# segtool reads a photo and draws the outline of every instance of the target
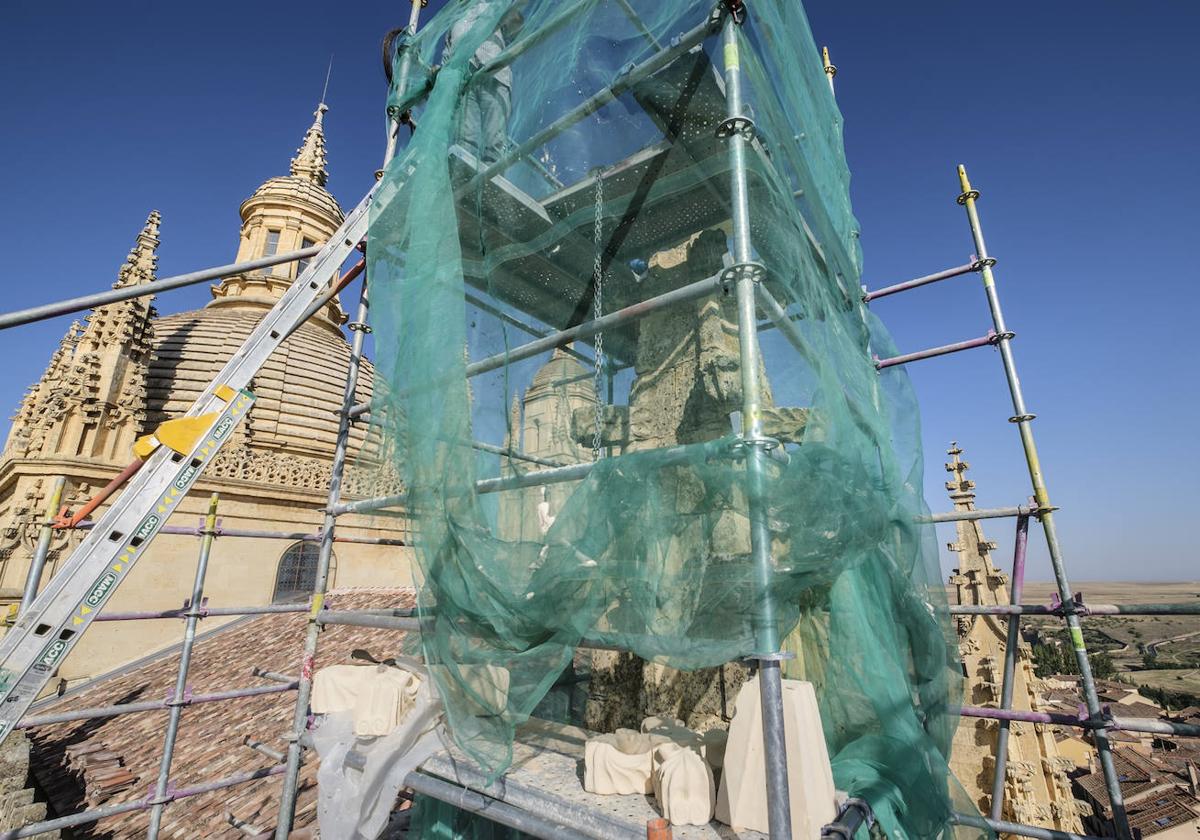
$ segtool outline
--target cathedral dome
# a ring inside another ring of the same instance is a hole
[[[534,375],[530,386],[525,396],[526,401],[554,393],[556,388],[565,388],[567,398],[578,398],[594,404],[597,400],[592,374],[574,357],[569,354],[562,348],[555,348],[551,357]]]
[[[242,213],[245,218],[254,205],[267,202],[282,201],[293,204],[300,203],[333,221],[335,227],[341,224],[344,216],[340,207],[332,195],[320,184],[315,182],[308,177],[296,175],[289,175],[271,178],[261,185],[242,205]]]
[[[324,475],[333,452],[350,356],[350,346],[340,334],[312,323],[306,323],[288,338],[266,362],[249,387],[258,398],[244,428],[245,444],[252,450],[290,457],[291,468],[305,470],[307,458],[317,459]],[[158,318],[154,322],[153,356],[147,371],[147,414],[151,424],[185,413],[261,320],[262,310],[248,307],[211,307]],[[356,402],[370,400],[374,369],[365,359],[360,370]],[[273,474],[256,476],[259,480],[306,485],[310,482]],[[351,455],[362,445],[362,429],[352,429]]]
[[[317,489],[327,486],[351,350],[339,326],[347,319],[336,300],[298,328],[270,357],[249,387],[258,399],[242,431],[239,452],[214,466],[218,476]],[[147,370],[147,415],[151,424],[184,413],[251,333],[263,316],[290,287],[305,264],[287,263],[225,278],[213,290],[213,299],[205,308],[155,319],[152,357]],[[286,176],[269,178],[241,206],[242,231],[236,261],[241,262],[323,243],[330,238],[344,219],[340,206],[325,187],[327,180],[323,117],[327,107],[321,103]],[[359,377],[357,401],[370,399],[374,369],[364,359]],[[357,428],[352,431],[352,455],[361,446],[363,431]]]

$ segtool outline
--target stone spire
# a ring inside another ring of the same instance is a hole
[[[31,387],[15,416],[7,447],[14,457],[55,457],[63,454],[124,462],[129,458],[128,449],[145,419],[146,396],[145,379],[153,341],[154,308],[151,295],[94,307],[83,325],[72,324],[40,380]],[[160,215],[152,210],[120,270],[113,288],[121,288],[152,283],[156,278]]]
[[[1069,832],[1080,832],[1081,822],[1067,773],[1073,765],[1059,753],[1052,729],[1013,721],[1006,768],[1004,818]],[[964,705],[995,706],[1001,697],[1008,624],[995,615],[959,615],[955,621],[965,682]],[[980,519],[955,521],[956,540],[946,547],[958,555],[958,566],[949,578],[959,604],[989,606],[1009,604],[1009,577],[995,566],[989,554],[998,547],[984,535]],[[996,748],[996,721],[963,717],[955,733],[950,762],[952,770],[978,807],[986,813],[990,808]],[[1043,709],[1043,687],[1034,674],[1028,642],[1019,638],[1013,685],[1012,707],[1023,711]],[[951,460],[944,465],[953,476],[945,485],[956,511],[974,510],[975,483],[965,477],[969,468],[956,441],[947,450]]]
[[[328,109],[324,102],[320,102],[314,114],[315,118],[314,122],[305,135],[296,157],[292,159],[290,169],[291,175],[305,178],[317,185],[324,187],[328,181],[326,150],[323,129],[323,116]]]
[[[160,213],[152,209],[142,230],[138,235],[126,261],[119,270],[114,289],[148,283],[156,279],[157,263],[156,249],[160,243],[159,235]]]

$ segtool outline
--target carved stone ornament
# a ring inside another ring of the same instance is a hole
[[[713,816],[716,800],[716,787],[712,768],[694,749],[672,742],[658,746],[654,752],[653,790],[661,814],[673,825],[707,825]]]
[[[602,735],[588,740],[585,745],[585,768],[584,789],[589,792],[603,795],[620,794],[645,794],[653,792],[652,776],[654,768],[653,762],[655,747],[671,741],[666,736],[645,734],[627,729],[619,729],[614,733]]]

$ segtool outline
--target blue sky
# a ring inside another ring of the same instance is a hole
[[[1186,523],[1198,499],[1197,378],[1191,334],[1200,165],[1195,152],[1200,125],[1195,92],[1200,60],[1191,38],[1200,23],[1197,4],[1096,2],[978,4],[949,1],[852,3],[814,0],[806,5],[816,37],[832,49],[869,284],[875,287],[965,262],[973,248],[957,195],[954,165],[963,161],[983,194],[980,209],[1029,402],[1073,579],[1198,579],[1198,553]],[[150,208],[163,212],[160,277],[232,260],[238,240],[237,206],[262,180],[285,171],[320,94],[329,55],[334,57],[327,123],[332,191],[348,207],[363,193],[381,156],[384,84],[376,45],[385,30],[404,21],[408,3],[286,4],[211,2],[202,6],[140,2],[38,4],[17,0],[0,8],[0,29],[9,35],[0,62],[5,88],[0,149],[7,185],[0,221],[7,310],[107,287]],[[922,403],[929,503],[945,509],[943,451],[951,438],[962,442],[984,506],[1016,504],[1029,492],[998,356],[985,348],[910,367]],[[902,349],[913,350],[983,334],[990,324],[977,278],[973,275],[875,304]],[[0,405],[9,411],[40,372],[70,318],[0,333]],[[159,300],[160,311],[200,306],[209,296],[200,287]],[[1001,544],[996,560],[1008,564],[1011,524],[988,523],[987,535]],[[1049,575],[1036,533],[1031,577]]]

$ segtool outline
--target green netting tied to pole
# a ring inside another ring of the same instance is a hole
[[[655,712],[638,705],[655,696],[679,709],[651,665],[687,672],[703,687],[726,681],[709,670],[757,652],[772,637],[795,654],[784,675],[815,683],[837,788],[869,800],[890,838],[947,836],[955,789],[947,764],[961,686],[932,529],[914,522],[924,512],[918,412],[907,377],[899,367],[877,373],[871,357],[892,355],[891,341],[860,300],[861,258],[837,109],[800,3],[750,2],[743,22],[730,24],[727,8],[693,0],[452,0],[396,58],[389,106],[413,112],[418,128],[385,172],[372,212],[367,255],[378,360],[373,422],[392,447],[414,526],[425,654],[444,700],[456,743],[494,776],[510,764],[515,729],[594,645],[617,647],[637,655],[604,654],[632,671],[642,690],[601,696],[606,660],[593,659],[589,720]],[[742,139],[748,227],[738,234],[732,134]],[[740,326],[736,291],[744,271],[752,271],[756,308],[748,326]],[[737,73],[745,106],[729,120],[729,74]],[[681,713],[717,726],[720,717],[698,700]],[[540,338],[575,327],[574,341]],[[747,417],[747,388],[761,395]]]

